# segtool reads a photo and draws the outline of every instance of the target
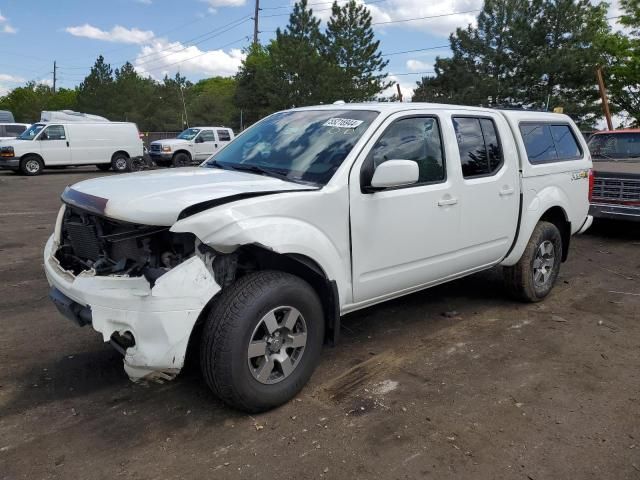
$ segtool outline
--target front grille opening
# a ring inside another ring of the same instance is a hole
[[[68,206],[66,210],[62,225],[60,246],[55,255],[62,267],[76,275],[84,271],[94,269],[97,275],[111,275],[144,276],[152,283],[163,274],[194,254],[195,236],[189,233],[173,233],[166,227],[142,225],[116,221],[96,216]]]
[[[598,200],[619,202],[640,201],[640,180],[619,178],[603,178],[595,177],[592,198]]]

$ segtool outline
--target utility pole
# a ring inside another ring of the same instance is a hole
[[[56,91],[57,75],[57,67],[56,62],[54,59],[53,68],[53,91],[54,95]]]
[[[399,101],[399,102],[403,102],[403,97],[399,83],[396,83],[397,90]]]
[[[608,130],[613,130],[613,126],[609,106],[606,88],[604,83],[602,71],[602,67],[598,66],[596,71],[596,75],[598,83],[602,104],[603,111],[607,122]]]
[[[258,45],[259,21],[259,0],[255,0],[255,7],[253,21],[254,19],[254,28],[253,41],[254,45]]]

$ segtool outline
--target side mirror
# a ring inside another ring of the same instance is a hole
[[[419,178],[419,169],[418,165],[415,161],[407,160],[389,160],[377,166],[370,184],[373,189],[378,189],[408,185],[418,182]]]

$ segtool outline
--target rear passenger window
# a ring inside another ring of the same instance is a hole
[[[229,141],[231,140],[230,133],[226,130],[217,130],[219,141]]]
[[[453,117],[453,123],[456,135],[464,179],[493,174],[499,170],[503,162],[502,150],[493,120],[484,118],[462,117]]]
[[[545,163],[579,159],[583,154],[569,125],[563,124],[554,125],[543,123],[524,123],[520,125],[520,131],[523,138],[528,159],[531,164]]]

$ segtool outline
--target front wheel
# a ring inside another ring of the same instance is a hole
[[[541,221],[537,225],[534,230],[522,256],[516,265],[503,268],[506,289],[517,299],[530,302],[538,302],[547,296],[553,288],[559,273],[563,249],[561,233],[553,223]]]
[[[33,176],[41,174],[44,168],[42,160],[35,156],[27,156],[21,160],[20,165],[20,170],[22,174],[29,176]]]
[[[181,152],[179,153],[178,153],[173,156],[172,163],[174,167],[183,167],[190,166],[191,164],[191,158],[187,153],[183,153]]]
[[[322,305],[315,291],[307,282],[291,274],[273,271],[263,271],[246,275],[224,290],[210,314],[204,326],[200,346],[201,365],[205,381],[214,393],[229,406],[250,412],[265,411],[285,403],[296,395],[310,378],[320,357],[324,335],[324,319]]]

